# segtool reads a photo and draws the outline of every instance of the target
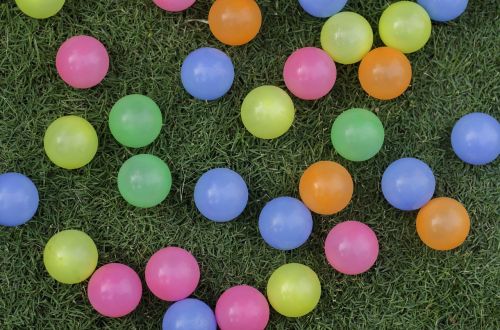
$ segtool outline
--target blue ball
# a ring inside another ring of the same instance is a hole
[[[186,91],[194,97],[201,100],[214,100],[219,98],[226,94],[232,86],[234,78],[234,67],[230,58],[223,52],[214,48],[200,48],[190,53],[184,61],[181,70],[181,77],[182,83]]]
[[[312,216],[310,211],[302,202],[295,198],[289,197],[278,197],[267,203],[262,210],[259,217],[259,230],[264,240],[272,247],[281,250],[291,250],[299,247],[306,242],[312,232],[313,224]]]
[[[483,165],[494,161],[498,156],[500,152],[500,123],[493,117],[483,113],[470,113],[459,119],[453,128],[451,135],[451,143],[454,151],[459,158],[465,162],[474,165]]]
[[[468,4],[468,0],[418,0],[417,2],[427,11],[429,15],[432,20],[440,22],[444,22],[452,20],[458,17],[465,11]]]
[[[392,206],[398,209],[406,211],[417,210],[426,204],[433,196],[435,189],[435,178],[432,171],[428,165],[420,160],[413,158],[402,158],[390,164],[383,174],[382,181],[382,191],[385,198]]]
[[[24,224],[32,218],[36,212],[39,204],[39,197],[37,189],[33,182],[27,176],[17,173],[6,173],[0,175],[0,225],[7,226],[16,226]]]
[[[169,307],[163,317],[162,330],[216,330],[217,326],[216,319],[214,313],[210,307],[202,301],[197,299],[190,298],[182,300],[176,302]]]
[[[194,198],[195,204],[199,211],[208,219],[217,222],[225,222],[233,220],[241,214],[247,205],[248,199],[248,189],[246,184],[242,177],[234,171],[227,168],[217,168],[208,171],[201,176],[196,184],[194,192]]]
[[[344,8],[348,0],[299,0],[299,3],[304,10],[309,14],[316,17],[323,18],[329,17],[337,13]]]

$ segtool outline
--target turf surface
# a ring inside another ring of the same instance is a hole
[[[254,138],[243,128],[238,111],[243,98],[251,89],[267,83],[285,87],[281,76],[284,60],[295,48],[317,45],[323,20],[311,17],[300,10],[296,1],[259,0],[264,16],[262,32],[249,45],[236,48],[223,46],[211,36],[205,21],[211,1],[201,0],[184,14],[172,15],[159,10],[149,0],[91,1],[68,1],[59,15],[43,21],[26,18],[11,1],[0,2],[0,172],[19,171],[32,177],[40,190],[41,202],[36,218],[20,228],[0,228],[0,324],[3,329],[81,329],[96,328],[137,329],[158,328],[168,303],[161,302],[146,290],[139,308],[131,315],[118,319],[104,319],[93,311],[86,297],[86,282],[78,285],[60,285],[48,276],[42,262],[43,246],[52,235],[63,229],[79,229],[88,233],[98,245],[100,265],[110,262],[125,262],[142,274],[148,258],[157,249],[174,244],[191,250],[201,263],[202,281],[195,295],[214,306],[218,296],[230,286],[246,283],[263,290],[272,271],[286,262],[302,262],[317,271],[323,286],[321,302],[314,312],[299,319],[288,319],[272,312],[269,329],[398,328],[421,329],[500,329],[499,160],[487,166],[473,167],[460,162],[450,148],[449,134],[458,117],[476,110],[499,116],[499,3],[493,0],[471,1],[467,12],[453,23],[433,25],[432,38],[423,50],[410,55],[414,74],[411,88],[401,97],[391,102],[376,101],[363,93],[357,80],[357,65],[338,66],[339,76],[334,90],[319,102],[294,101],[298,112],[292,129],[285,136],[268,142]],[[349,169],[355,180],[355,196],[347,209],[333,217],[316,217],[313,234],[307,244],[293,252],[281,252],[268,247],[257,232],[257,217],[264,204],[275,196],[298,194],[298,181],[303,170],[313,162],[325,159],[338,161]],[[381,173],[390,162],[404,156],[418,157],[433,167],[437,180],[436,196],[453,197],[464,203],[471,216],[472,230],[464,245],[450,252],[435,252],[422,245],[415,232],[415,212],[400,212],[388,206],[380,192]],[[204,220],[195,209],[192,197],[195,181],[204,171],[217,166],[229,166],[242,174],[251,189],[250,206],[237,221],[220,225]],[[375,267],[365,275],[350,277],[334,272],[323,257],[322,243],[332,225],[347,219],[357,219],[372,226],[380,239],[381,251]],[[158,207],[141,211],[126,204],[117,191],[116,180],[118,169],[127,158],[138,153],[152,153],[166,160],[173,172],[174,185],[170,197]],[[206,103],[192,99],[181,89],[179,68],[187,53],[201,46],[215,46],[227,52],[234,61],[237,77],[230,93],[219,101]],[[163,110],[165,127],[155,144],[139,150],[126,149],[114,141],[107,127],[107,115],[114,102],[128,93],[143,93],[153,98]],[[42,140],[46,126],[61,115],[82,115],[94,125],[101,141],[96,159],[81,170],[69,171],[57,168],[44,156]],[[101,85],[90,90],[72,90],[58,78],[54,65],[56,50],[63,41],[74,34],[92,34],[107,46],[111,60],[110,73]],[[382,151],[372,160],[356,164],[342,159],[332,148],[328,136],[332,121],[341,111],[353,107],[365,107],[378,113],[386,128],[386,141]],[[363,14],[374,27],[384,7],[391,2],[350,0],[347,9]]]

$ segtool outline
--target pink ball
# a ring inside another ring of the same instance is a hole
[[[154,3],[159,7],[169,12],[179,12],[185,10],[190,7],[194,4],[196,0],[153,0]]]
[[[285,64],[283,73],[286,86],[296,97],[306,100],[315,100],[320,98],[329,93],[335,84],[337,73],[335,63],[328,54],[319,48],[311,47],[305,47],[297,50],[289,56]]]
[[[110,263],[99,268],[92,276],[88,285],[88,297],[91,304],[96,311],[105,316],[114,318],[123,316],[128,314],[135,310],[141,300],[142,292],[142,286],[140,278],[134,270],[126,265],[118,263]]]
[[[146,265],[145,276],[147,285],[154,295],[163,300],[170,301],[177,301],[188,297],[194,292],[199,282],[200,276],[200,270],[197,261],[191,253],[181,248],[175,247],[168,247],[160,250],[153,254]]]
[[[216,305],[215,311],[217,322],[221,330],[264,330],[269,320],[270,311],[268,302],[262,293],[253,287],[245,285],[239,285],[226,290],[219,298]]]
[[[342,273],[349,275],[356,275],[365,272],[373,266],[377,258],[379,250],[378,240],[375,233],[369,226],[357,221],[346,221],[335,226],[329,233],[326,239],[325,246],[325,251],[327,259],[333,268]]]
[[[72,37],[65,41],[58,50],[56,57],[56,68],[61,78],[69,85],[75,88],[82,89],[93,87],[97,85],[103,80],[107,73],[109,68],[109,59],[108,54],[103,44],[98,40],[89,36],[81,35]]]

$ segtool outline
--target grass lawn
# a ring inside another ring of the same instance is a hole
[[[317,102],[294,100],[297,112],[293,128],[281,138],[265,141],[252,137],[242,125],[239,111],[242,100],[250,90],[265,83],[284,87],[282,68],[286,57],[295,49],[306,46],[318,46],[323,20],[306,15],[295,0],[262,0],[263,28],[256,39],[243,47],[226,47],[213,38],[205,21],[211,1],[201,0],[184,14],[167,14],[147,0],[91,1],[68,1],[61,12],[53,18],[40,21],[26,17],[10,0],[0,2],[0,172],[17,171],[30,176],[39,188],[41,201],[37,215],[31,222],[18,228],[0,228],[0,328],[5,329],[84,329],[95,328],[130,329],[158,329],[168,304],[155,298],[144,285],[143,301],[134,313],[119,319],[102,318],[93,310],[86,297],[86,284],[63,285],[50,278],[42,263],[43,246],[54,233],[66,229],[82,229],[94,239],[99,251],[99,265],[121,261],[143,274],[148,257],[163,246],[176,245],[191,250],[201,264],[202,280],[194,295],[214,306],[222,291],[236,284],[250,284],[264,291],[269,275],[284,262],[301,262],[316,270],[322,284],[322,297],[316,310],[300,319],[288,319],[272,311],[269,329],[500,329],[500,181],[499,160],[489,165],[474,167],[459,161],[450,147],[450,131],[456,120],[468,112],[481,111],[500,117],[499,28],[499,4],[493,0],[470,1],[466,14],[449,24],[434,24],[431,39],[423,50],[409,55],[413,68],[412,86],[403,96],[388,102],[373,100],[362,91],[357,79],[357,65],[338,65],[338,80],[331,94]],[[298,181],[305,167],[318,160],[335,160],[349,169],[355,181],[354,199],[344,211],[331,217],[315,216],[313,233],[306,245],[289,253],[270,248],[259,236],[256,217],[267,200],[283,195],[298,196]],[[424,246],[415,232],[415,212],[401,212],[389,206],[380,192],[381,175],[390,162],[407,155],[427,161],[437,178],[436,196],[449,196],[462,202],[470,213],[472,229],[464,245],[450,252],[436,252]],[[232,168],[242,174],[250,188],[250,202],[242,217],[230,223],[216,224],[202,218],[193,204],[194,182],[207,169],[224,166]],[[375,268],[362,275],[349,277],[336,272],[327,264],[322,247],[327,233],[335,224],[350,219],[366,222],[377,232],[381,249]],[[116,176],[122,162],[137,153],[152,153],[164,159],[172,169],[174,183],[170,196],[159,207],[142,210],[128,205],[117,191]],[[107,125],[108,112],[118,99],[133,92],[152,96],[164,113],[164,129],[153,145],[137,150],[124,148],[112,138]],[[208,103],[195,100],[184,91],[180,82],[180,65],[189,52],[203,46],[214,46],[227,52],[235,63],[236,79],[230,93],[218,101]],[[42,141],[45,130],[54,119],[67,114],[79,115],[93,123],[101,142],[95,159],[82,169],[70,171],[55,167],[44,154]],[[57,49],[66,38],[79,34],[94,35],[106,45],[111,59],[110,72],[102,84],[89,90],[73,90],[58,77],[54,62]],[[376,111],[386,128],[386,141],[380,153],[369,161],[354,163],[341,158],[330,145],[330,127],[335,117],[350,107],[362,107]],[[350,0],[346,9],[357,12],[368,19],[375,31],[382,11],[392,0]],[[377,33],[374,45],[382,45]]]

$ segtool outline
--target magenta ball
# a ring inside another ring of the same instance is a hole
[[[333,268],[342,273],[349,275],[356,275],[367,271],[373,266],[377,258],[379,251],[379,247],[378,240],[375,233],[369,226],[357,221],[348,221],[337,224],[328,234],[325,244],[325,251],[327,259]]]
[[[186,298],[192,294],[198,285],[200,277],[200,270],[197,261],[191,253],[181,248],[175,247],[168,247],[160,250],[153,254],[146,265],[145,276],[146,282],[148,287],[154,295],[163,300],[168,301],[177,301]]]
[[[154,3],[159,7],[169,12],[178,12],[183,11],[192,6],[195,2],[195,0],[153,0]]]
[[[105,316],[114,318],[123,316],[128,314],[135,310],[141,300],[142,292],[142,286],[141,281],[138,275],[133,269],[126,265],[117,263],[110,263],[99,268],[92,276],[88,285],[88,297],[91,304],[96,311]]]
[[[258,290],[250,286],[244,285],[238,285],[227,290],[221,295],[216,304],[215,312],[217,322],[221,330],[261,330],[265,329],[269,320],[270,313],[269,304],[263,294]]]
[[[107,73],[109,68],[109,58],[105,47],[100,41],[90,36],[81,35],[72,37],[64,42],[59,49],[56,56],[56,68],[61,78],[69,85],[75,88],[80,89],[90,88],[96,86],[103,80]]]
[[[324,96],[329,93],[335,84],[337,73],[335,63],[327,53],[318,48],[310,47],[305,47],[297,50],[289,56],[285,64],[283,73],[285,83],[290,92],[300,99],[309,100],[316,100]]]

